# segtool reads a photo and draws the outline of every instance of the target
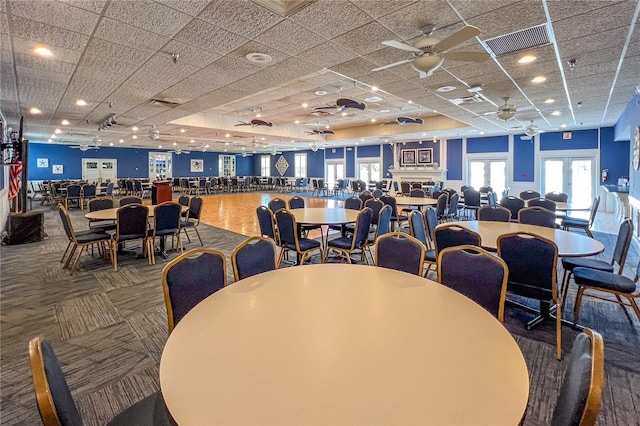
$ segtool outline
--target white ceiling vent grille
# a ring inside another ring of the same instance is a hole
[[[497,56],[545,45],[550,43],[546,27],[546,23],[533,27],[508,34],[485,40],[486,44],[494,53]]]
[[[152,98],[148,103],[149,105],[162,106],[173,107],[181,105],[184,103],[182,99],[168,98],[163,99],[157,98]]]
[[[472,95],[474,96],[469,96],[461,98],[449,99],[449,101],[455,105],[465,105],[478,103],[482,102],[482,101],[481,97],[477,95]]]
[[[257,3],[284,17],[287,17],[297,12],[303,8],[311,2],[311,0],[256,0],[256,4]]]

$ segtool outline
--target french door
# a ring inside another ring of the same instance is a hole
[[[92,182],[115,182],[117,179],[117,159],[91,159],[83,158],[82,163],[82,177],[83,181]]]
[[[338,179],[345,179],[345,169],[343,161],[326,161],[326,178],[328,187],[333,188]]]
[[[358,179],[359,179],[365,182],[374,181],[381,181],[381,169],[380,162],[358,162]]]
[[[556,191],[568,194],[570,203],[584,205],[590,205],[594,196],[595,182],[596,177],[595,168],[596,167],[595,158],[591,157],[583,157],[581,158],[547,158],[542,161],[542,188],[544,193]]]
[[[483,186],[491,186],[496,194],[501,194],[506,187],[507,177],[507,165],[506,160],[479,159],[477,160],[469,160],[468,175],[467,183],[477,190]]]
[[[149,152],[149,179],[153,181],[158,179],[161,180],[172,178],[172,154],[165,152]]]

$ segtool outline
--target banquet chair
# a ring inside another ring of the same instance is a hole
[[[385,194],[384,193],[382,189],[375,189],[372,195],[375,197],[373,198],[378,198]]]
[[[510,210],[511,214],[511,222],[517,222],[518,218],[518,211],[525,207],[525,202],[523,199],[513,196],[505,196],[500,201],[500,205]]]
[[[154,218],[154,227],[148,231],[148,243],[149,255],[151,259],[151,264],[155,264],[155,241],[156,237],[164,239],[168,236],[177,237],[178,248],[182,254],[184,251],[182,241],[180,236],[181,224],[181,205],[173,202],[165,202],[155,207]]]
[[[305,200],[299,196],[295,196],[288,200],[290,210],[299,209],[305,209]],[[321,229],[321,225],[300,225],[299,227],[301,231],[301,235],[302,235],[306,238],[311,230]]]
[[[131,204],[119,208],[116,213],[116,231],[111,240],[111,256],[114,269],[116,271],[118,270],[117,259],[117,245],[127,241],[140,239],[143,243],[142,248],[142,254],[145,254],[148,243],[148,207],[136,204]],[[151,264],[151,257],[149,257],[149,264]]]
[[[189,195],[185,194],[181,194],[178,198],[178,203],[179,205],[188,207],[190,202],[190,198]],[[181,217],[186,218],[188,214],[188,210],[184,212],[181,212]]]
[[[413,237],[405,233],[399,232],[392,232],[380,236],[376,241],[374,246],[375,252],[375,266],[396,270],[422,276],[423,272],[424,258],[425,248],[422,243]]]
[[[39,336],[29,340],[29,363],[34,386],[36,402],[43,425],[49,426],[83,425],[83,420],[73,398],[59,361],[49,341]],[[160,391],[159,391],[135,403],[118,414],[106,424],[110,426],[139,425],[176,425],[166,407]]]
[[[369,191],[365,190],[361,192],[358,197],[362,201],[363,207],[369,199],[373,199],[374,198],[372,194]]]
[[[111,198],[102,197],[98,198],[95,198],[89,201],[88,206],[88,211],[92,212],[109,209],[113,209],[113,201]],[[114,230],[116,226],[114,220],[101,220],[89,219],[89,228],[93,230],[102,232]]]
[[[427,233],[427,244],[425,254],[425,262],[427,265],[427,269],[425,272],[425,276],[430,272],[431,266],[435,266],[437,263],[436,248],[435,250],[434,236],[435,230],[438,224],[438,220],[437,215],[435,209],[428,207],[424,212],[424,217],[425,229]]]
[[[540,198],[540,193],[536,191],[530,190],[526,190],[521,192],[520,191],[519,198],[526,201],[532,199],[536,198]]]
[[[550,228],[556,228],[556,216],[554,212],[542,207],[534,206],[536,207],[527,207],[518,211],[518,222],[522,224],[527,224]]]
[[[477,216],[479,221],[509,222],[511,218],[511,211],[501,206],[497,205],[495,206],[484,206],[478,209]]]
[[[558,246],[552,241],[534,234],[523,232],[517,232],[502,235],[497,239],[498,256],[502,258],[509,268],[508,291],[518,296],[539,301],[542,308],[538,311],[526,305],[509,300],[508,303],[538,316],[527,325],[528,330],[532,328],[548,315],[549,306],[554,303],[556,307],[556,356],[559,361],[562,357],[561,334],[561,318],[562,306],[558,291],[557,276]],[[535,256],[530,255],[535,252]]]
[[[104,196],[106,197],[113,198],[114,184],[113,182],[109,182],[107,185],[106,190]]]
[[[231,260],[235,282],[251,276],[276,269],[277,262],[276,245],[273,239],[261,237],[251,237],[236,247],[232,253]]]
[[[449,220],[453,221],[458,220],[459,216],[458,215],[459,201],[460,197],[456,192],[449,197],[449,205],[447,209],[447,212],[445,220]]]
[[[277,244],[277,236],[275,218],[274,214],[268,207],[264,206],[259,206],[256,210],[260,231],[262,236],[273,239]]]
[[[318,240],[304,238],[298,237],[297,224],[294,215],[289,211],[285,209],[280,209],[275,214],[280,244],[282,248],[277,264],[279,266],[283,260],[286,250],[295,250],[297,257],[297,264],[302,265],[309,254],[317,249],[322,259],[323,255],[321,244]]]
[[[390,205],[392,209],[391,222],[393,224],[393,229],[397,229],[400,223],[408,220],[408,217],[397,213],[397,208],[396,199],[391,196],[385,195],[379,198],[385,205]]]
[[[400,183],[402,195],[405,196],[409,196],[411,188],[411,186],[410,182],[405,181],[401,181]]]
[[[435,244],[436,258],[443,249],[450,247],[458,246],[462,245],[481,246],[481,236],[477,233],[454,223],[437,227],[434,231],[433,238]]]
[[[576,268],[586,268],[593,271],[597,271],[609,273],[614,273],[614,268],[617,263],[618,269],[617,275],[622,275],[628,253],[633,237],[633,223],[629,218],[625,218],[620,225],[613,253],[610,261],[606,261],[587,257],[575,258],[562,258],[562,266],[564,270],[561,291],[563,302],[563,306],[565,306],[570,280]],[[583,281],[588,279],[589,275],[588,271],[581,271]]]
[[[285,200],[279,198],[275,198],[271,200],[270,200],[268,204],[268,208],[275,214],[278,210],[282,209],[286,209],[287,207]]]
[[[90,230],[74,232],[73,226],[67,210],[62,204],[59,204],[59,212],[65,232],[68,239],[68,244],[60,262],[63,263],[69,251],[69,256],[64,264],[63,269],[67,269],[78,247],[80,247],[80,251],[74,261],[69,274],[73,275],[81,255],[87,246],[92,246],[98,244],[106,254],[107,245],[112,236],[104,231],[96,230]]]
[[[559,192],[549,192],[544,195],[544,198],[555,202],[568,202],[568,194]]]
[[[92,184],[86,184],[82,186],[82,187],[80,203],[80,208],[84,210],[85,200],[91,200],[95,198],[96,198],[96,186]]]
[[[138,204],[142,205],[142,199],[138,197],[132,196],[128,197],[125,197],[121,199],[119,203],[120,207],[121,207],[132,204]]]
[[[168,334],[172,332],[175,327],[190,310],[209,296],[227,285],[226,259],[222,252],[206,248],[197,248],[186,252],[166,265],[162,273],[162,284],[167,312],[168,326]]]
[[[567,216],[563,218],[560,224],[561,228],[565,230],[569,230],[572,228],[576,228],[584,230],[587,235],[591,238],[594,238],[590,230],[593,225],[597,212],[600,201],[600,196],[596,196],[594,199],[590,210],[589,219],[585,219],[576,217]]]
[[[477,220],[477,211],[481,206],[481,193],[472,188],[471,188],[464,191],[463,196],[464,194],[464,207],[465,205],[464,212],[466,217],[470,217],[468,212],[473,212],[473,218]]]
[[[424,198],[426,197],[426,193],[423,189],[414,187],[409,191],[409,197],[420,198]],[[416,205],[414,206],[410,205],[405,207],[401,210],[401,213],[405,213],[408,217],[412,211],[417,210],[420,208]]]
[[[423,215],[421,211],[416,210],[411,212],[409,216],[409,234],[415,238],[419,241],[424,245],[426,250],[428,244],[427,240],[428,238]]]
[[[637,264],[634,280],[620,274],[581,267],[575,268],[573,272],[575,282],[578,286],[578,290],[574,307],[574,324],[578,323],[580,309],[583,296],[587,296],[606,301],[613,302],[610,298],[606,298],[593,293],[600,292],[614,296],[631,324],[634,324],[623,302],[622,297],[626,298],[640,322],[640,310],[634,298],[640,297],[640,289],[637,288],[637,283],[640,276],[640,263]]]
[[[190,201],[186,219],[181,222],[180,227],[184,232],[187,237],[189,242],[192,242],[188,234],[187,229],[192,229],[195,231],[198,238],[203,247],[203,243],[201,237],[199,233],[198,228],[200,222],[200,218],[202,210],[203,202],[202,198],[199,196],[193,196]]]
[[[373,260],[372,246],[373,247],[378,237],[387,233],[391,231],[391,206],[387,205],[384,205],[378,214],[378,223],[373,234],[369,233],[367,240],[363,248],[368,252]]]
[[[527,206],[530,207],[541,207],[553,212],[556,212],[556,204],[557,203],[552,200],[544,198],[534,198],[527,201]]]
[[[447,209],[448,199],[448,195],[445,191],[439,195],[437,199],[436,210],[437,217],[440,222],[444,222],[448,216]]]
[[[504,307],[507,289],[508,268],[505,262],[491,253],[479,247],[467,245],[449,247],[441,251],[438,258],[438,282],[470,298],[495,316],[500,322],[504,322]]]
[[[604,341],[600,334],[585,327],[582,333],[577,335],[571,351],[571,358],[565,372],[554,410],[549,425],[554,426],[592,426],[596,423],[601,407],[604,384]]]
[[[82,189],[80,185],[74,184],[66,187],[66,191],[65,206],[68,210],[70,208],[70,204],[73,202],[77,203],[79,209],[81,205],[81,193]]]
[[[386,205],[380,200],[376,198],[372,198],[365,202],[364,207],[368,207],[372,210],[371,227],[370,231],[374,231],[378,224],[380,210]]]
[[[346,259],[348,263],[351,263],[351,255],[354,251],[359,250],[361,254],[361,258],[366,261],[365,254],[365,245],[368,239],[369,231],[373,214],[372,208],[366,207],[364,209],[360,210],[357,216],[353,233],[350,237],[339,237],[329,241],[328,243],[324,261],[326,263],[330,255],[332,250],[337,251],[340,257],[342,257]]]

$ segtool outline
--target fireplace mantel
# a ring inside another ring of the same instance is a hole
[[[389,171],[392,175],[393,181],[428,181],[430,180],[435,182],[442,181],[446,183],[447,169],[432,168],[424,167],[401,167],[399,168],[389,168]]]

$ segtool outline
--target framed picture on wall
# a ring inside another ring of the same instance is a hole
[[[416,165],[416,150],[414,149],[403,149],[401,152],[402,165]]]
[[[190,162],[190,171],[193,172],[203,172],[204,168],[204,160],[202,159],[191,159]]]
[[[49,166],[49,162],[48,158],[37,158],[37,168],[48,168]]]
[[[63,174],[64,172],[64,166],[62,165],[53,165],[52,168],[52,174]]]
[[[433,148],[427,148],[423,149],[418,149],[417,152],[417,163],[426,165],[427,164],[433,164]]]

